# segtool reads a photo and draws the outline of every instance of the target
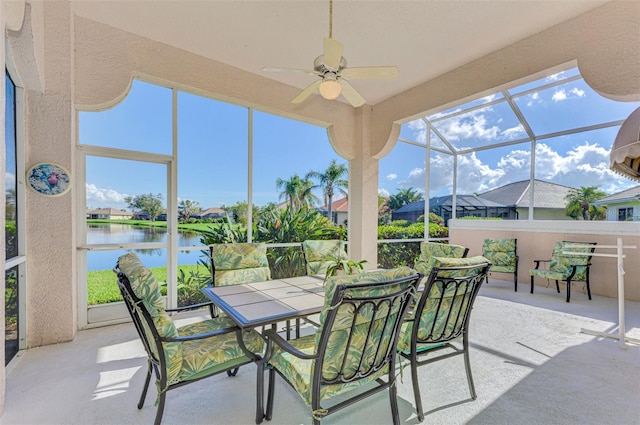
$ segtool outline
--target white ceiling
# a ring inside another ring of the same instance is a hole
[[[333,6],[333,37],[345,44],[344,55],[350,67],[397,65],[400,71],[400,78],[393,81],[352,81],[352,85],[362,94],[369,104],[377,103],[485,55],[601,5],[608,1],[564,0],[556,1],[434,0],[335,0]],[[72,0],[73,9],[78,15],[222,62],[302,89],[314,81],[314,76],[298,73],[267,73],[260,70],[264,67],[288,67],[312,69],[314,58],[322,53],[323,37],[329,36],[329,1],[307,0],[286,1],[270,0],[249,1],[245,0],[222,1],[218,0],[126,1]]]

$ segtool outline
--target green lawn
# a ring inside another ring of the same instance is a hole
[[[124,220],[91,219],[87,219],[87,224],[122,224],[140,227],[154,227],[166,229],[167,225],[166,221],[133,220],[128,219]],[[178,223],[178,230],[199,232],[200,231],[209,231],[211,227],[218,227],[221,225],[217,223]]]
[[[113,302],[122,301],[122,297],[118,288],[116,276],[112,270],[103,270],[99,271],[89,271],[87,276],[88,294],[88,305],[93,305]],[[157,267],[150,269],[156,278],[161,284],[161,291],[166,296],[166,288],[167,272],[166,267]],[[178,268],[188,275],[190,271],[197,271],[203,272],[203,267],[195,265],[183,265]]]

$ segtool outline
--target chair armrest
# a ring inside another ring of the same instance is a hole
[[[267,339],[267,347],[265,356],[265,360],[268,360],[271,356],[273,343],[275,343],[283,349],[289,353],[300,358],[309,360],[314,359],[318,356],[315,354],[307,354],[302,352],[298,350],[278,334],[276,330],[268,329],[263,334]]]
[[[541,262],[549,262],[552,260],[548,259],[537,259],[533,260],[535,263],[535,269],[538,269],[540,265]]]
[[[213,303],[211,302],[205,302],[203,303],[195,304],[187,306],[179,307],[175,308],[165,309],[166,312],[177,312],[195,309],[200,308],[207,306],[213,305]]]
[[[172,337],[160,337],[161,342],[184,342],[203,339],[209,338],[237,331],[238,329],[236,326],[231,328],[225,328],[210,332],[200,334],[184,336]]]

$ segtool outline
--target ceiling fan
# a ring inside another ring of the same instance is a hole
[[[342,55],[344,46],[341,42],[332,38],[332,0],[330,0],[329,7],[330,16],[329,29],[329,38],[325,36],[323,54],[314,59],[313,70],[293,68],[262,68],[263,71],[272,72],[288,71],[299,72],[321,77],[301,91],[291,102],[295,104],[300,103],[307,99],[317,88],[323,98],[330,100],[336,99],[341,93],[347,101],[354,107],[362,106],[366,101],[347,80],[356,79],[396,79],[399,75],[399,69],[394,66],[383,66],[347,68],[347,61]]]

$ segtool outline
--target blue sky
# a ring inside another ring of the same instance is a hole
[[[247,200],[248,114],[247,108],[184,92],[178,92],[178,198],[196,200],[202,208],[217,207]],[[333,158],[346,165],[329,144],[326,129],[259,111],[253,111],[253,201],[257,206],[281,200],[275,183],[278,178],[287,179],[294,173],[304,176],[309,170],[324,171]],[[169,155],[172,149],[172,93],[170,89],[135,80],[129,95],[113,108],[98,112],[79,112],[79,143]],[[610,194],[634,186],[634,182],[609,171],[609,151],[619,127],[613,127],[570,135],[543,139],[537,142],[536,178],[574,187],[597,186]],[[579,79],[549,89],[532,91],[514,100],[537,136],[583,126],[624,119],[640,104],[615,102],[601,97]],[[87,205],[92,208],[110,207],[126,209],[125,197],[148,193],[162,193],[166,201],[166,175],[164,165],[89,156],[87,160]],[[511,182],[528,179],[531,143],[525,143],[458,156],[458,193],[480,193]],[[455,149],[473,148],[524,138],[526,134],[519,121],[504,101],[472,112],[433,123],[438,130]],[[388,156],[380,160],[379,192],[386,195],[396,193],[399,188],[412,187],[424,192],[425,148],[399,142]],[[433,152],[431,156],[430,190],[432,196],[452,193],[452,156]],[[424,144],[426,139],[425,126],[421,120],[402,125],[401,138]],[[575,70],[509,90],[511,96],[555,79],[577,74]],[[497,94],[477,99],[467,105],[478,105],[500,100],[503,95]],[[468,106],[464,105],[428,117],[434,119]],[[432,145],[443,147],[443,143],[432,138]]]

